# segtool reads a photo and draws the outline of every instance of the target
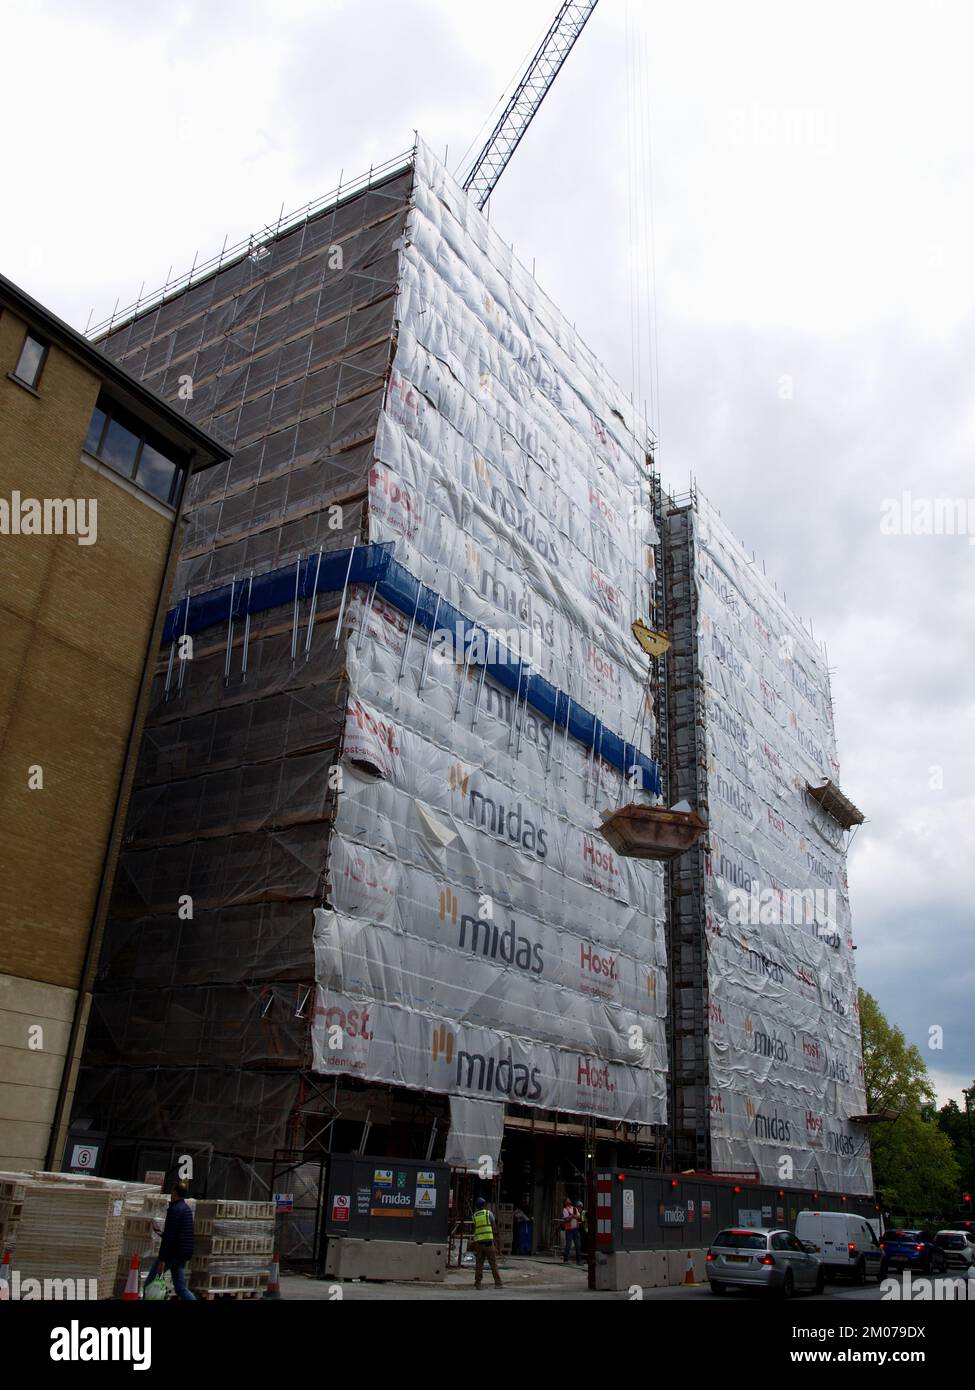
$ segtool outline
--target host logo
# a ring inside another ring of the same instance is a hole
[[[588,944],[580,943],[580,969],[587,970],[591,973],[612,980],[618,979],[618,958],[611,956],[602,956]]]
[[[323,1018],[326,1031],[336,1024],[343,1034],[350,1038],[360,1037],[368,1042],[374,1035],[369,1029],[369,1011],[368,1007],[362,1009],[352,1008],[347,1011],[337,1005],[324,1009],[316,1008],[313,1013]]]
[[[608,1062],[598,1066],[594,1060],[587,1057],[577,1057],[577,1087],[586,1087],[593,1090],[604,1090],[611,1093],[617,1089],[610,1077]]]

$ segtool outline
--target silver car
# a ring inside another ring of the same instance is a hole
[[[824,1269],[818,1256],[791,1232],[780,1229],[727,1228],[718,1233],[707,1252],[706,1269],[712,1293],[721,1294],[734,1287],[764,1288],[787,1297],[802,1289],[823,1293],[825,1281]]]
[[[946,1265],[958,1265],[970,1272],[975,1266],[975,1239],[970,1231],[958,1230],[943,1230],[936,1233],[935,1242],[943,1251]]]

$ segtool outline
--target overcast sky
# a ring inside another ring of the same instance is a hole
[[[869,817],[854,841],[850,869],[859,979],[925,1054],[943,1099],[975,1077],[975,686],[975,547],[966,535],[887,535],[880,530],[884,498],[975,498],[975,250],[975,7],[966,0],[820,0],[786,4],[752,0],[602,0],[492,199],[491,220],[628,391],[648,383],[646,344],[633,371],[634,313],[647,323],[647,179],[633,193],[634,152],[643,149],[645,90],[651,115],[658,391],[652,404],[665,483],[682,490],[691,474],[829,647],[844,789]],[[557,0],[174,0],[5,0],[0,268],[79,329],[147,290],[261,226],[412,145],[414,128],[453,168],[555,13]],[[928,1047],[931,1028],[943,1028],[943,1050]]]

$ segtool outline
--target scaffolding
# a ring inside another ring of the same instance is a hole
[[[209,1145],[199,1181],[225,1196],[265,1195],[273,1181],[275,1154],[328,1147],[330,1127],[307,1101],[322,1084],[310,1075],[309,1021],[315,988],[310,914],[325,896],[326,851],[334,801],[328,773],[336,761],[344,717],[344,651],[336,643],[340,588],[279,609],[230,619],[194,636],[191,660],[172,642],[158,662],[107,926],[75,1105],[76,1113],[110,1122],[116,1163],[125,1165],[143,1140]],[[229,446],[233,460],[191,484],[173,594],[185,598],[227,583],[240,599],[265,570],[317,561],[362,540],[372,447],[390,363],[398,258],[413,182],[408,157],[400,157],[190,271],[99,328],[101,349]]]

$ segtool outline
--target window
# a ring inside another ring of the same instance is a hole
[[[35,389],[40,377],[48,349],[47,344],[38,339],[28,332],[25,339],[13,376],[21,383]]]
[[[764,1234],[748,1231],[726,1229],[717,1235],[712,1243],[712,1247],[718,1247],[742,1250],[767,1250],[767,1238]]]
[[[173,504],[179,493],[182,476],[185,471],[185,460],[180,453],[136,418],[104,396],[99,399],[92,415],[84,446],[85,451],[101,460],[123,476],[132,480],[142,489],[167,504]]]

